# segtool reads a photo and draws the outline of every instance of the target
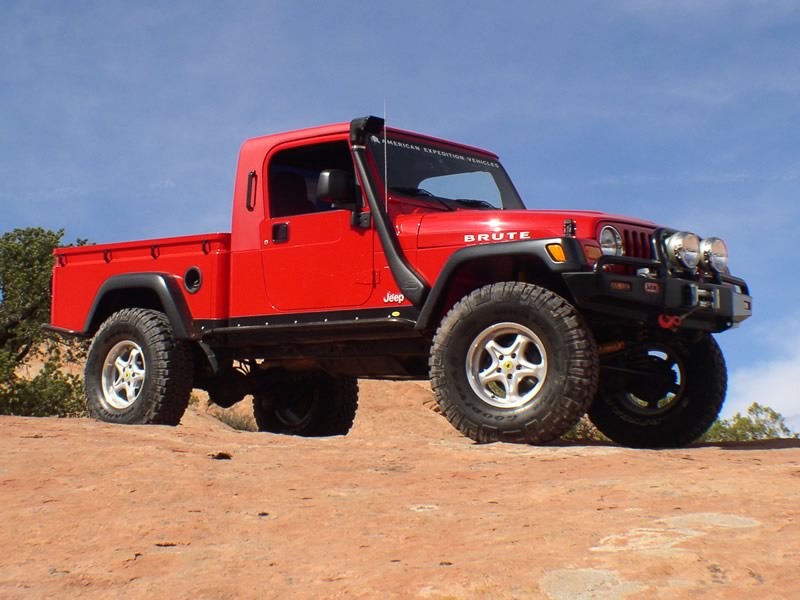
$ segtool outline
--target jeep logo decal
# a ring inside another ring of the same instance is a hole
[[[388,292],[384,298],[383,297],[383,302],[388,304],[389,303],[395,303],[399,304],[403,302],[405,298],[403,294]]]

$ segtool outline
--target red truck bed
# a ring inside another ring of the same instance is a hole
[[[113,275],[156,272],[172,274],[178,282],[193,316],[199,319],[223,318],[227,316],[230,243],[231,235],[227,233],[211,233],[198,235],[57,249],[55,253],[57,262],[53,278],[53,299],[51,321],[53,326],[68,330],[80,331],[85,329],[85,320],[101,286]]]

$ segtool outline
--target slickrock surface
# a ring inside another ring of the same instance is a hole
[[[797,441],[711,446],[672,451],[638,451],[607,445],[567,445],[544,447],[472,444],[421,404],[429,392],[417,383],[362,382],[361,408],[353,432],[344,438],[306,439],[235,431],[193,407],[179,427],[115,426],[91,421],[0,417],[0,598],[379,598],[540,598],[563,600],[642,598],[800,598],[800,445]]]

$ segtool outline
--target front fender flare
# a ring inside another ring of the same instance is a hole
[[[536,268],[559,276],[563,273],[581,271],[586,268],[583,250],[580,243],[574,238],[553,238],[474,245],[457,250],[450,256],[442,269],[421,310],[416,326],[418,330],[428,329],[455,276],[461,268],[472,261],[490,258],[510,257],[534,264]],[[564,262],[555,262],[550,256],[545,247],[549,244],[560,244],[564,250],[566,259]]]

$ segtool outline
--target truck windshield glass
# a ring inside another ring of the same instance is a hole
[[[469,209],[525,209],[523,204],[502,166],[494,159],[484,156],[432,145],[413,140],[390,138],[385,143],[389,157],[384,157],[384,141],[382,137],[370,136],[369,144],[381,177],[385,178],[384,167],[388,162],[388,188],[391,195],[427,200],[446,210]]]

